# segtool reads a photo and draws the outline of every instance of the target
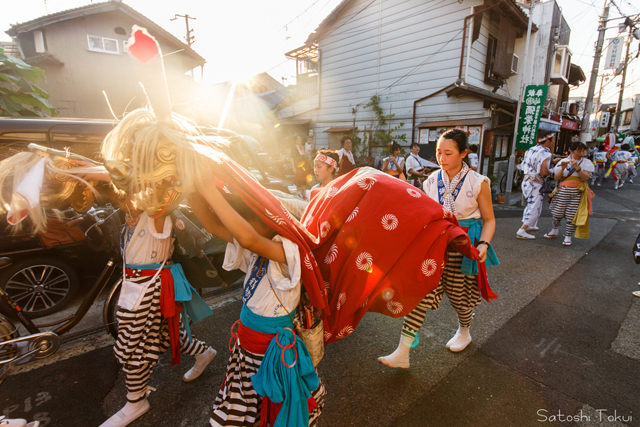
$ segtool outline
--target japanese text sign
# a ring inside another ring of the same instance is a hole
[[[516,149],[528,149],[536,145],[537,141],[537,133],[544,104],[547,96],[548,85],[528,85],[525,90],[521,108],[519,124],[517,130]]]

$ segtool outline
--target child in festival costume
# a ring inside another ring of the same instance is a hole
[[[595,169],[591,177],[591,185],[597,184],[597,186],[601,186],[601,184],[606,172],[606,165],[608,158],[607,153],[604,149],[604,144],[601,144],[598,149],[593,155],[593,161]]]
[[[577,238],[589,238],[589,217],[592,213],[591,202],[593,194],[588,185],[588,181],[594,171],[594,164],[585,157],[586,145],[578,140],[571,144],[569,157],[559,162],[554,169],[554,177],[558,184],[552,195],[550,207],[553,219],[553,229],[543,236],[548,239],[555,238],[559,233],[559,229],[562,219],[565,219],[565,235],[562,246],[571,246],[574,233]]]
[[[394,141],[390,147],[390,156],[384,159],[383,162],[382,171],[386,172],[390,175],[403,181],[406,181],[403,171],[404,167],[404,158],[400,156],[401,150],[401,146]]]
[[[224,382],[215,400],[210,421],[211,426],[246,425],[298,426],[315,425],[324,404],[325,390],[316,373],[305,345],[293,332],[295,318],[301,295],[301,258],[298,246],[269,227],[237,196],[230,198],[231,205],[216,186],[202,180],[196,184],[198,193],[190,197],[190,204],[208,231],[228,242],[223,268],[230,270],[240,269],[246,273],[243,296],[243,305],[237,333],[232,336],[230,357]],[[274,389],[285,398],[277,402],[268,399]]]
[[[437,310],[445,292],[458,315],[459,326],[455,336],[447,343],[446,348],[453,352],[461,352],[472,342],[469,329],[473,315],[473,308],[480,303],[479,276],[484,274],[485,259],[488,265],[498,265],[499,263],[490,243],[495,230],[495,222],[490,194],[489,179],[470,169],[464,159],[468,152],[468,138],[464,131],[455,129],[444,133],[438,140],[436,157],[442,169],[437,173],[432,174],[424,183],[424,190],[427,195],[438,202],[449,212],[457,218],[461,226],[467,228],[469,236],[478,248],[479,258],[477,262],[464,258],[462,254],[452,251],[448,252],[448,256],[440,282],[437,288],[426,296],[415,309],[405,317],[400,343],[393,354],[377,359],[384,365],[394,368],[410,368],[409,354],[410,349],[415,346],[418,332],[425,319],[427,309]]]
[[[614,189],[616,190],[623,186],[628,176],[629,167],[628,163],[632,156],[632,155],[629,151],[631,147],[627,144],[622,144],[619,150],[615,151],[611,156],[612,163],[606,175],[609,176],[613,172],[615,183]]]
[[[171,366],[180,363],[180,353],[195,356],[195,365],[182,377],[186,383],[199,377],[215,356],[216,351],[201,341],[191,338],[186,317],[182,314],[182,325],[180,318],[184,307],[192,319],[197,320],[212,313],[187,282],[180,264],[172,264],[171,260],[174,244],[171,219],[166,211],[154,216],[135,209],[130,201],[124,201],[121,206],[127,213],[127,223],[121,237],[121,247],[124,263],[123,282],[117,315],[118,323],[118,336],[113,350],[126,375],[127,405],[103,423],[100,427],[117,427],[126,426],[149,410],[147,398],[150,389],[148,385],[152,370],[161,355],[170,347],[172,352]]]
[[[339,157],[336,151],[325,149],[318,150],[318,151],[314,160],[314,174],[319,183],[312,187],[312,190],[318,189],[326,186],[336,177],[339,171],[338,167]]]

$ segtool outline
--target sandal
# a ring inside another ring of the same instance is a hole
[[[557,237],[559,233],[555,234],[550,234],[550,232],[548,233],[546,233],[543,237],[547,239],[552,239]]]
[[[562,244],[564,246],[570,246],[572,245],[572,241],[563,241]]]

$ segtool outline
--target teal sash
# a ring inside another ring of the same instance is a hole
[[[468,234],[473,245],[480,240],[482,229],[482,222],[478,219],[470,218],[472,219],[458,220],[461,227],[468,228],[467,234]],[[477,261],[464,257],[463,258],[461,272],[467,275],[478,275],[478,265]],[[496,266],[500,264],[496,254],[491,244],[490,243],[487,252],[487,257],[485,263],[486,266]]]
[[[307,399],[311,397],[311,392],[319,387],[319,380],[308,351],[302,339],[295,337],[291,331],[294,327],[292,319],[288,315],[277,317],[264,317],[255,314],[244,304],[241,311],[240,319],[243,325],[255,331],[266,334],[275,334],[270,343],[257,373],[251,377],[254,388],[260,396],[267,396],[273,403],[283,403],[275,422],[274,427],[306,427],[309,423],[309,409]],[[282,347],[289,347],[286,351]]]

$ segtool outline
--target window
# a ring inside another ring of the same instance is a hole
[[[88,40],[89,50],[91,51],[107,53],[118,54],[119,52],[118,44],[118,40],[97,36],[88,35]]]

